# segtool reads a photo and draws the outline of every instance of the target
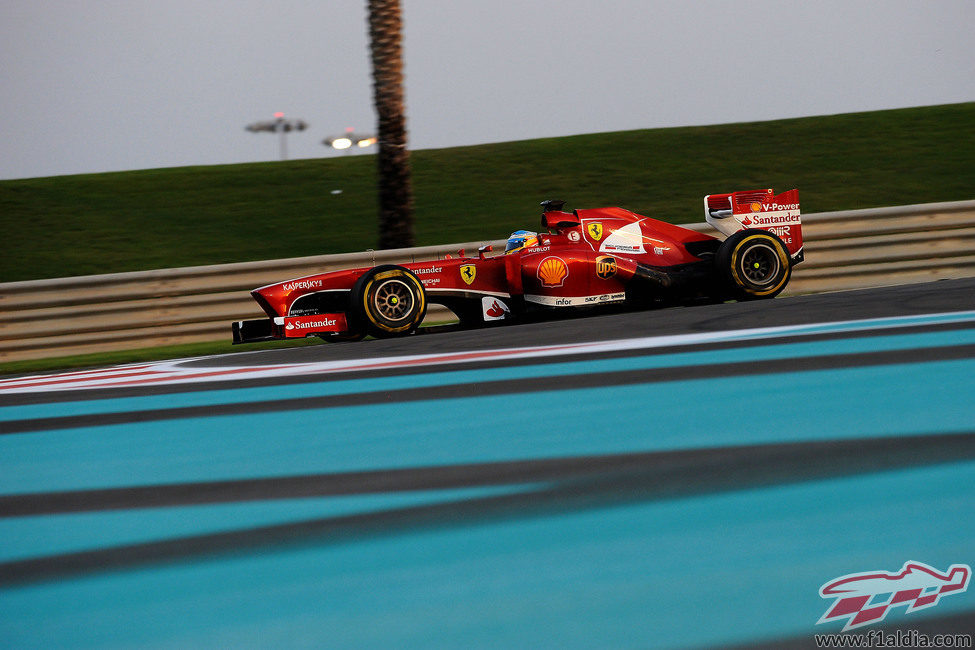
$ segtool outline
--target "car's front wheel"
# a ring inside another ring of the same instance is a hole
[[[359,278],[353,288],[350,315],[355,322],[356,330],[365,332],[379,338],[405,335],[413,332],[418,328],[426,313],[426,298],[424,289],[419,279],[406,268],[393,265],[382,265],[372,269]]]

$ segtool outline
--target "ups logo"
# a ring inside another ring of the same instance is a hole
[[[606,255],[596,257],[596,276],[602,279],[608,279],[615,275],[617,271],[617,263],[614,257]]]

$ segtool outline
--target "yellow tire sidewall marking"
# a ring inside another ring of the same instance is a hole
[[[731,256],[731,271],[736,284],[751,295],[762,296],[771,294],[780,289],[789,278],[788,268],[790,261],[786,252],[776,239],[766,234],[760,233],[755,233],[744,238],[737,244]],[[773,286],[767,289],[759,291],[745,288],[746,284],[738,274],[738,264],[743,246],[755,240],[763,240],[769,243],[775,251],[779,259],[781,267],[787,271],[783,273],[781,280]]]
[[[425,309],[425,293],[412,274],[406,273],[396,269],[392,269],[378,274],[371,278],[364,288],[363,292],[362,305],[364,312],[371,323],[376,327],[388,333],[397,333],[405,331],[411,328],[415,321],[413,320],[403,325],[396,327],[392,327],[376,321],[370,309],[370,300],[371,290],[377,281],[392,278],[399,279],[413,286],[415,290],[414,295],[419,305],[418,313],[423,313]]]

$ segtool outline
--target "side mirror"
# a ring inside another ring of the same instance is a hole
[[[493,245],[485,245],[478,248],[479,258],[484,259],[486,252],[493,252]]]
[[[578,216],[574,213],[569,213],[558,211],[551,211],[543,213],[542,220],[542,224],[546,229],[553,230],[557,230],[561,229],[581,226],[581,222]]]

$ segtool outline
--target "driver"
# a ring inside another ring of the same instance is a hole
[[[523,230],[519,230],[512,233],[508,239],[505,249],[505,254],[509,253],[516,252],[524,248],[538,245],[538,238],[536,232]]]

